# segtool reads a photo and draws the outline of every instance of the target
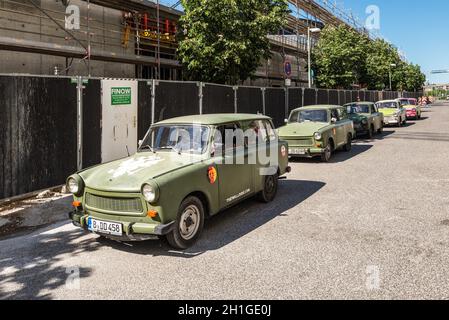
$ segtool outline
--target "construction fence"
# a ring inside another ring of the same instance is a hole
[[[271,88],[227,86],[205,83],[146,80],[120,80],[113,79],[0,75],[0,85],[3,101],[0,106],[0,200],[63,184],[67,176],[80,169],[118,158],[136,150],[139,139],[143,138],[151,124],[162,120],[185,115],[223,113],[258,113],[270,116],[277,127],[281,126],[292,110],[303,106],[318,104],[342,105],[354,101],[376,101],[401,97],[417,98],[423,93],[310,89],[302,88]]]

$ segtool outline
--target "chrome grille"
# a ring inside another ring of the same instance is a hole
[[[290,140],[286,140],[289,146],[313,146],[314,144],[314,142],[312,138],[298,138],[300,139]]]
[[[138,198],[114,198],[99,196],[88,193],[86,193],[86,205],[94,209],[98,209],[112,212],[135,213],[143,213],[142,201]]]

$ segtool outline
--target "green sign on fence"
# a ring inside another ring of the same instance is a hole
[[[131,87],[114,87],[112,88],[111,89],[111,105],[129,105],[132,103],[131,99],[131,95],[132,91]]]

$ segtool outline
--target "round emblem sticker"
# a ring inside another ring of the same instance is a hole
[[[282,146],[281,149],[281,153],[283,157],[285,157],[287,153],[287,150],[285,146]]]
[[[212,166],[208,168],[208,178],[210,183],[213,184],[215,183],[218,177],[218,175],[217,171],[215,167]]]

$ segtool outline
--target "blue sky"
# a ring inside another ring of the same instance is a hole
[[[346,9],[351,8],[353,13],[359,17],[361,21],[365,21],[367,14],[364,12],[369,5],[377,5],[380,10],[380,34],[403,51],[409,61],[421,65],[423,71],[428,75],[430,82],[435,83],[449,83],[449,74],[443,75],[430,75],[430,70],[445,69],[449,69],[449,1],[443,0],[429,0],[425,1],[405,0],[345,0],[338,2],[343,4]]]
[[[449,83],[449,74],[441,75],[430,75],[430,70],[449,69],[449,1],[445,0],[429,0],[425,1],[407,0],[337,0],[337,3],[343,5],[344,8],[349,9],[364,22],[367,16],[365,12],[367,7],[374,4],[380,8],[380,34],[386,39],[398,47],[405,55],[407,59],[411,62],[419,64],[431,83]],[[176,0],[161,0],[161,3],[170,4],[176,3]]]

